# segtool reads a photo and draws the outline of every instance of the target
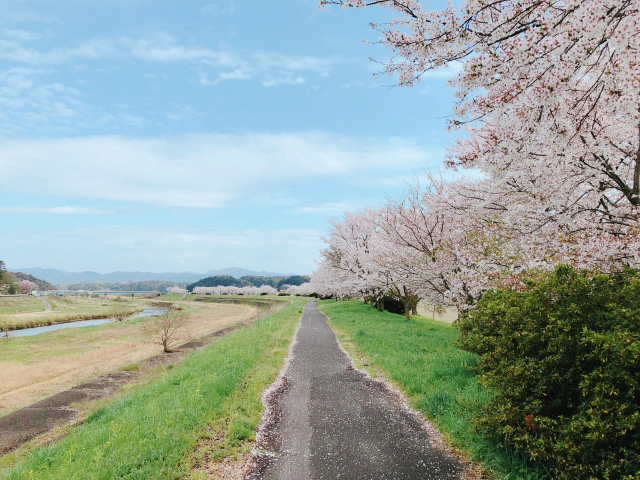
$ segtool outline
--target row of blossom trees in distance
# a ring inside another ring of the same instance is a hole
[[[278,290],[271,286],[267,285],[263,285],[258,287],[254,286],[237,287],[233,286],[226,286],[204,287],[200,286],[194,287],[192,293],[197,294],[205,294],[222,295],[226,294],[233,295],[278,295]],[[175,286],[166,288],[168,293],[186,294],[189,293],[187,289],[180,287]]]

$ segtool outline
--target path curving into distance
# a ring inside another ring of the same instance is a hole
[[[43,303],[45,307],[45,312],[53,311],[51,305],[47,299],[45,297],[38,294],[36,294],[37,298],[39,298]]]
[[[360,480],[431,480],[459,479],[463,467],[457,459],[433,447],[429,435],[418,418],[401,405],[396,395],[388,390],[383,384],[354,369],[349,358],[341,348],[324,315],[317,310],[315,300],[310,300],[305,307],[292,349],[292,356],[284,375],[284,388],[270,407],[271,417],[279,420],[266,427],[265,444],[258,444],[254,456],[257,465],[245,479],[286,480],[332,480],[337,479]]]

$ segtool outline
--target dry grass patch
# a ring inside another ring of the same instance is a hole
[[[0,415],[4,415],[46,397],[96,377],[162,352],[162,347],[149,339],[144,330],[146,318],[133,321],[113,323],[92,327],[83,327],[50,332],[31,337],[0,338],[0,376],[3,380],[0,384]],[[243,305],[196,304],[192,303],[183,307],[190,315],[190,322],[182,332],[182,339],[186,341],[201,337],[251,318],[255,310]]]

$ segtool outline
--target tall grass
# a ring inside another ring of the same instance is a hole
[[[196,353],[157,382],[142,387],[91,415],[86,422],[60,441],[32,452],[18,464],[0,473],[1,479],[111,479],[115,478],[144,479],[179,478],[185,475],[193,462],[194,449],[211,424],[224,441],[222,447],[230,454],[252,439],[260,418],[262,391],[275,377],[281,368],[290,342],[297,325],[304,299],[293,299],[292,304],[256,324],[223,339]]]
[[[434,423],[449,442],[472,459],[486,466],[494,477],[506,479],[545,479],[545,473],[535,465],[530,465],[510,447],[483,437],[475,432],[472,421],[477,415],[482,405],[489,400],[490,394],[480,385],[471,369],[476,363],[475,355],[456,348],[454,343],[459,334],[454,326],[419,316],[412,316],[411,321],[406,323],[403,316],[382,312],[357,301],[340,302],[320,301],[320,307],[328,316],[341,341],[352,341],[358,353],[365,356],[370,367],[381,369],[396,384],[406,393],[412,405]]]

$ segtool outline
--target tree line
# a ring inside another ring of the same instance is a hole
[[[351,211],[331,220],[322,260],[310,283],[297,288],[298,293],[359,299],[376,304],[389,295],[404,304],[407,320],[412,305],[421,298],[432,304],[459,307],[460,347],[478,354],[478,370],[494,397],[477,419],[478,428],[547,467],[551,478],[640,478],[640,392],[637,363],[640,353],[640,302],[638,298],[640,255],[640,6],[639,0],[463,0],[438,11],[419,0],[321,0],[320,5],[340,4],[345,7],[390,9],[396,18],[375,27],[380,35],[378,42],[394,54],[384,70],[403,87],[413,87],[428,72],[455,64],[460,71],[448,81],[457,97],[448,126],[456,135],[445,162],[449,170],[445,175],[428,174],[399,198],[388,199],[382,208]]]
[[[283,276],[270,277],[254,276],[244,276],[238,279],[229,275],[221,275],[217,276],[207,277],[186,286],[186,288],[190,293],[197,287],[259,287],[264,285],[272,287],[279,290],[288,285],[300,285],[309,281],[310,277],[301,275]]]

